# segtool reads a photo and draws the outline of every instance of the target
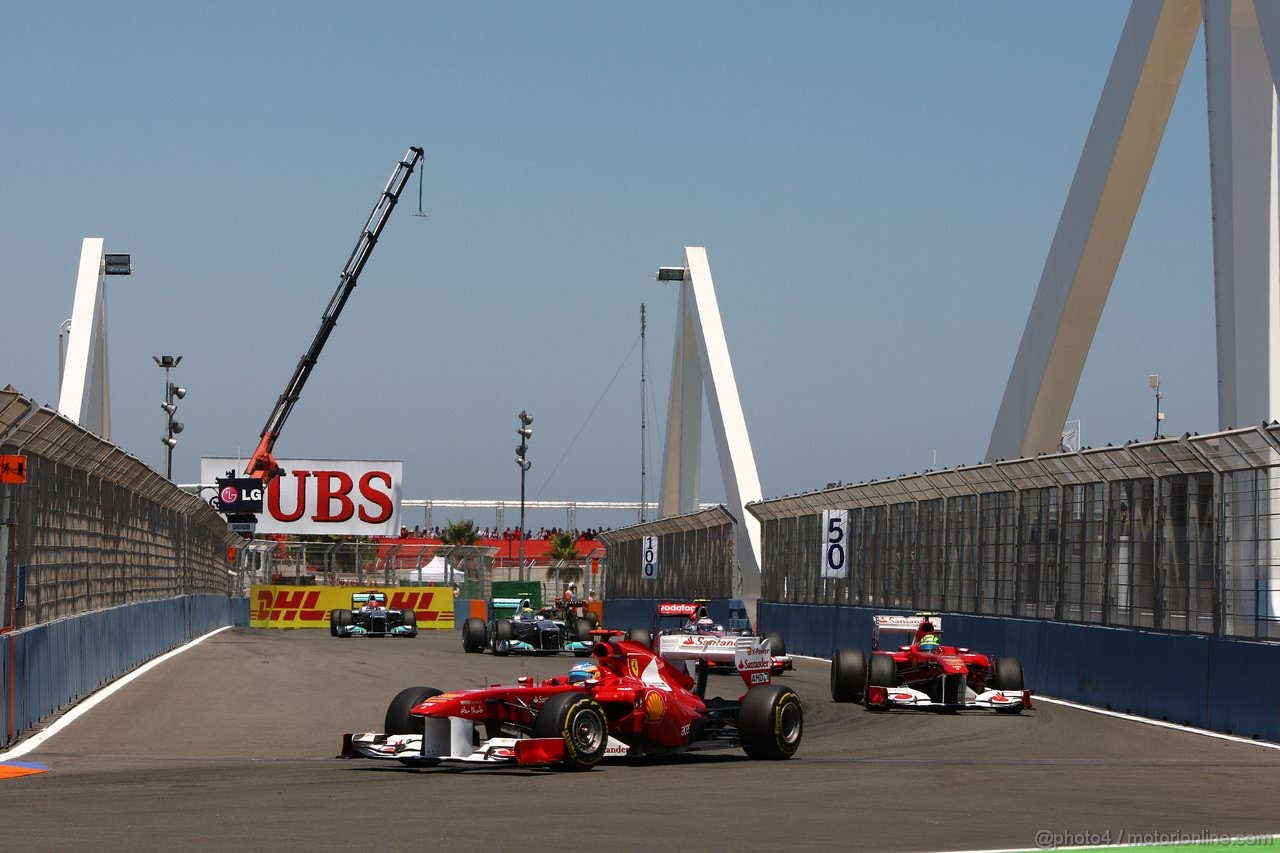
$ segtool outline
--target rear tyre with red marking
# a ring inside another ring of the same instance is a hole
[[[798,749],[803,734],[803,709],[797,694],[790,688],[775,684],[749,689],[742,702],[738,717],[739,733],[744,751],[750,758],[768,760],[783,760],[792,757]]]
[[[397,694],[388,707],[384,722],[384,733],[394,735],[419,734],[424,731],[423,718],[410,715],[410,710],[432,696],[440,695],[443,691],[428,687],[409,687]]]
[[[608,729],[606,717],[600,705],[586,693],[574,691],[554,695],[545,702],[533,722],[532,738],[562,738],[565,746],[565,756],[559,768],[574,771],[590,770],[603,758],[608,741]]]
[[[864,652],[859,649],[839,649],[833,656],[830,677],[831,700],[838,703],[858,703],[862,701],[864,688],[867,677],[867,667]]]

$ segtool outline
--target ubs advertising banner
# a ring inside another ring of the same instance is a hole
[[[287,472],[271,481],[264,497],[264,512],[259,516],[256,532],[260,534],[279,533],[294,535],[394,535],[399,533],[402,474],[403,462],[379,460],[336,460],[278,459],[279,465]],[[201,458],[201,483],[211,485],[231,471],[240,476],[246,462],[230,458]]]

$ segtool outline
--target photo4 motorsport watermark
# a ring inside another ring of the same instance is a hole
[[[1245,847],[1275,847],[1277,840],[1277,835],[1230,835],[1208,832],[1132,832],[1123,830],[1095,832],[1083,831],[1060,831],[1040,830],[1035,835],[1036,848],[1047,850],[1105,845],[1159,845],[1210,844]]]

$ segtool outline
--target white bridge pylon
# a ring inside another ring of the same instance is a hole
[[[1276,92],[1280,69],[1280,2],[1261,0],[1133,0],[1049,253],[992,433],[986,461],[1027,457],[1056,451],[1099,320],[1125,246],[1200,25],[1204,21],[1210,147],[1217,332],[1219,429],[1251,425],[1280,418],[1280,281],[1277,260]]]
[[[73,422],[110,441],[110,403],[104,282],[106,273],[103,237],[84,238],[78,272],[65,360],[60,378],[58,411]]]
[[[706,252],[704,247],[686,247],[680,290],[659,506],[659,518],[698,511],[701,461],[702,398],[705,390],[727,506],[738,522],[736,548],[742,583],[741,596],[753,620],[760,595],[760,522],[746,510],[746,503],[762,500],[761,487],[733,371]]]

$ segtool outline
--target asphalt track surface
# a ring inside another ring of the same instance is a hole
[[[1268,834],[1280,832],[1280,751],[1043,704],[1019,717],[916,712],[877,714],[829,701],[827,663],[804,659],[783,679],[805,703],[805,730],[799,754],[788,762],[753,762],[736,750],[602,765],[588,774],[526,769],[409,769],[395,763],[335,760],[342,732],[378,730],[390,698],[406,685],[453,689],[565,672],[576,660],[571,656],[529,658],[463,654],[458,633],[427,632],[415,639],[334,639],[323,630],[226,630],[150,670],[20,759],[50,765],[49,773],[0,781],[0,850],[250,850],[545,849],[725,851],[1035,849],[1038,832],[1072,836],[1133,833]],[[737,696],[742,684],[735,676],[712,676],[708,694]]]

